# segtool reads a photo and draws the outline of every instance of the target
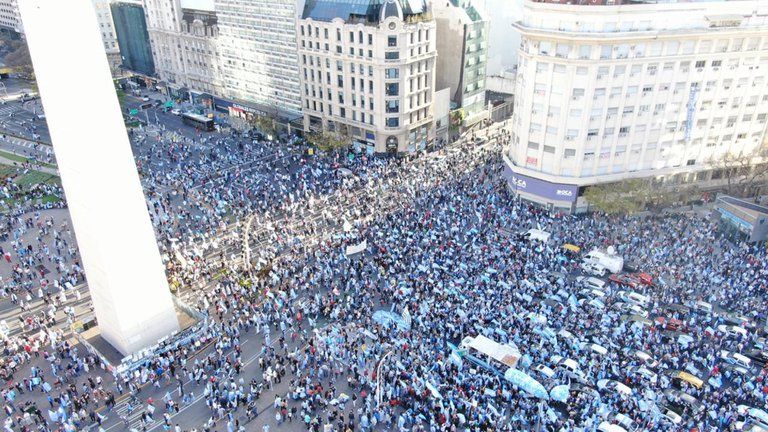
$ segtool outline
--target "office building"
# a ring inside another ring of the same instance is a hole
[[[509,183],[523,198],[565,211],[582,210],[588,205],[580,196],[586,186],[632,178],[651,178],[666,182],[709,181],[715,172],[712,162],[726,153],[751,154],[763,142],[768,114],[768,2],[753,0],[692,2],[613,1],[620,5],[602,5],[598,0],[586,0],[574,5],[556,1],[526,1],[524,17],[515,24],[522,36],[516,82],[511,144],[505,155]]]
[[[96,13],[99,29],[113,76],[119,74],[121,60],[119,48],[114,26],[109,0],[92,0]]]
[[[278,118],[282,122],[300,116],[301,99],[300,95],[296,43],[296,25],[297,7],[296,0],[214,0],[218,30],[218,46],[225,98],[243,102],[242,106],[250,113]]]
[[[304,127],[306,131],[335,131],[349,136],[356,147],[371,152],[410,152],[426,147],[434,138],[434,115],[433,108],[436,62],[436,25],[425,0],[308,0],[297,26]]]
[[[208,1],[184,2],[180,0],[145,0],[144,4],[150,41],[157,77],[164,82],[158,85],[167,89],[169,95],[186,99],[191,95],[204,93],[219,95],[223,93],[222,81],[217,44],[218,30],[217,17],[212,0]]]
[[[490,22],[484,11],[480,10],[472,0],[435,0],[432,5],[437,31],[436,40],[438,53],[437,62],[437,89],[450,88],[452,109],[462,109],[466,113],[465,125],[474,123],[487,113],[485,102],[485,88],[488,47],[488,38],[490,30]]]
[[[151,77],[155,74],[155,70],[145,16],[143,7],[137,3],[121,1],[112,3],[111,7],[112,15],[123,67],[131,71]]]
[[[0,33],[9,37],[16,38],[23,33],[23,28],[18,7],[18,0],[0,0]]]

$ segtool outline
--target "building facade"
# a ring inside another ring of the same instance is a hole
[[[0,0],[0,32],[12,37],[17,37],[23,33],[23,28],[18,7],[18,0]]]
[[[170,95],[178,97],[187,97],[189,92],[199,94],[204,93],[219,95],[223,93],[221,70],[219,63],[219,54],[217,45],[218,31],[217,16],[212,2],[183,3],[179,0],[144,0],[148,30],[157,77],[164,82]],[[184,7],[188,4],[196,8]]]
[[[113,76],[118,75],[121,62],[119,47],[115,31],[109,0],[93,0],[94,9],[96,10],[97,21],[104,46]]]
[[[526,2],[524,18],[515,24],[522,36],[516,82],[511,144],[505,156],[509,183],[523,198],[562,210],[580,210],[587,205],[579,196],[586,186],[648,176],[659,180],[679,182],[710,180],[713,161],[725,154],[753,154],[763,141],[768,113],[768,3],[755,0],[697,2],[637,2],[619,5],[568,5],[550,1]]]
[[[218,45],[223,82],[223,96],[230,99],[247,102],[269,116],[281,118],[299,117],[301,102],[296,45],[296,25],[297,7],[296,0],[253,0],[246,2],[239,0],[214,0],[218,24]]]
[[[155,75],[155,69],[143,6],[138,4],[126,2],[115,2],[110,5],[123,67],[127,69],[144,75],[151,76]]]
[[[297,25],[302,105],[305,131],[336,131],[349,136],[356,147],[372,152],[411,152],[424,148],[434,140],[434,117],[433,106],[436,64],[436,26],[426,2],[422,0],[369,0],[365,1],[309,0],[305,6]]]
[[[487,113],[485,102],[486,78],[486,69],[488,57],[488,39],[490,31],[490,22],[484,11],[479,9],[472,0],[437,0],[432,3],[437,32],[436,41],[439,55],[437,59],[437,89],[450,88],[451,94],[452,109],[463,109],[466,115],[465,124],[471,124]]]

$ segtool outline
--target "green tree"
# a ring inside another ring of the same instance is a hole
[[[275,122],[272,118],[265,116],[258,115],[253,117],[250,121],[250,125],[266,135],[273,135],[276,131]]]
[[[584,192],[583,196],[593,208],[608,214],[631,214],[644,210],[647,203],[652,202],[661,196],[654,189],[649,181],[636,179],[622,181],[617,183],[600,184],[588,187]]]
[[[316,132],[309,134],[309,141],[315,145],[319,149],[326,152],[336,152],[350,146],[351,142],[350,138],[346,133],[337,131],[332,132],[330,131],[324,131],[322,132]]]
[[[120,86],[117,80],[115,80],[114,83],[116,92],[119,102],[121,106],[123,105],[125,100],[126,94]]]

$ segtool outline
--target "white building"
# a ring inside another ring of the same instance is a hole
[[[302,100],[305,130],[335,130],[349,135],[356,146],[377,152],[414,151],[424,147],[434,139],[434,117],[433,106],[436,62],[435,23],[424,0],[308,0],[297,26]]]
[[[5,32],[9,32],[15,34],[23,34],[23,28],[18,8],[18,0],[0,0],[0,29]]]
[[[97,21],[102,38],[104,46],[113,76],[118,73],[121,62],[120,53],[111,12],[110,0],[93,0],[93,4],[96,11]]]
[[[256,107],[256,114],[283,117],[299,116],[301,103],[296,45],[296,32],[297,0],[214,0],[215,8],[218,19],[220,60],[224,82],[224,97],[246,102]]]
[[[751,154],[763,141],[768,113],[768,2],[757,0],[734,1],[682,2],[584,6],[526,1],[524,18],[515,24],[522,36],[516,85],[511,145],[506,156],[508,180],[523,198],[565,210],[579,210],[587,204],[578,197],[584,186],[636,177],[649,177],[677,182],[711,179],[712,161],[727,152]]]
[[[169,95],[186,98],[189,92],[196,94],[206,93],[214,95],[222,95],[223,88],[217,41],[219,32],[217,15],[214,10],[214,1],[188,0],[144,0],[144,7],[147,20],[147,27],[152,48],[156,74],[166,85]]]

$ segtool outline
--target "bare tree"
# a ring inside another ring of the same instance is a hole
[[[714,157],[710,160],[710,164],[717,169],[721,170],[724,178],[726,179],[726,192],[730,195],[750,195],[758,189],[766,185],[768,181],[768,161],[765,160],[767,153],[765,148],[761,148],[749,153],[726,153],[718,157]]]

